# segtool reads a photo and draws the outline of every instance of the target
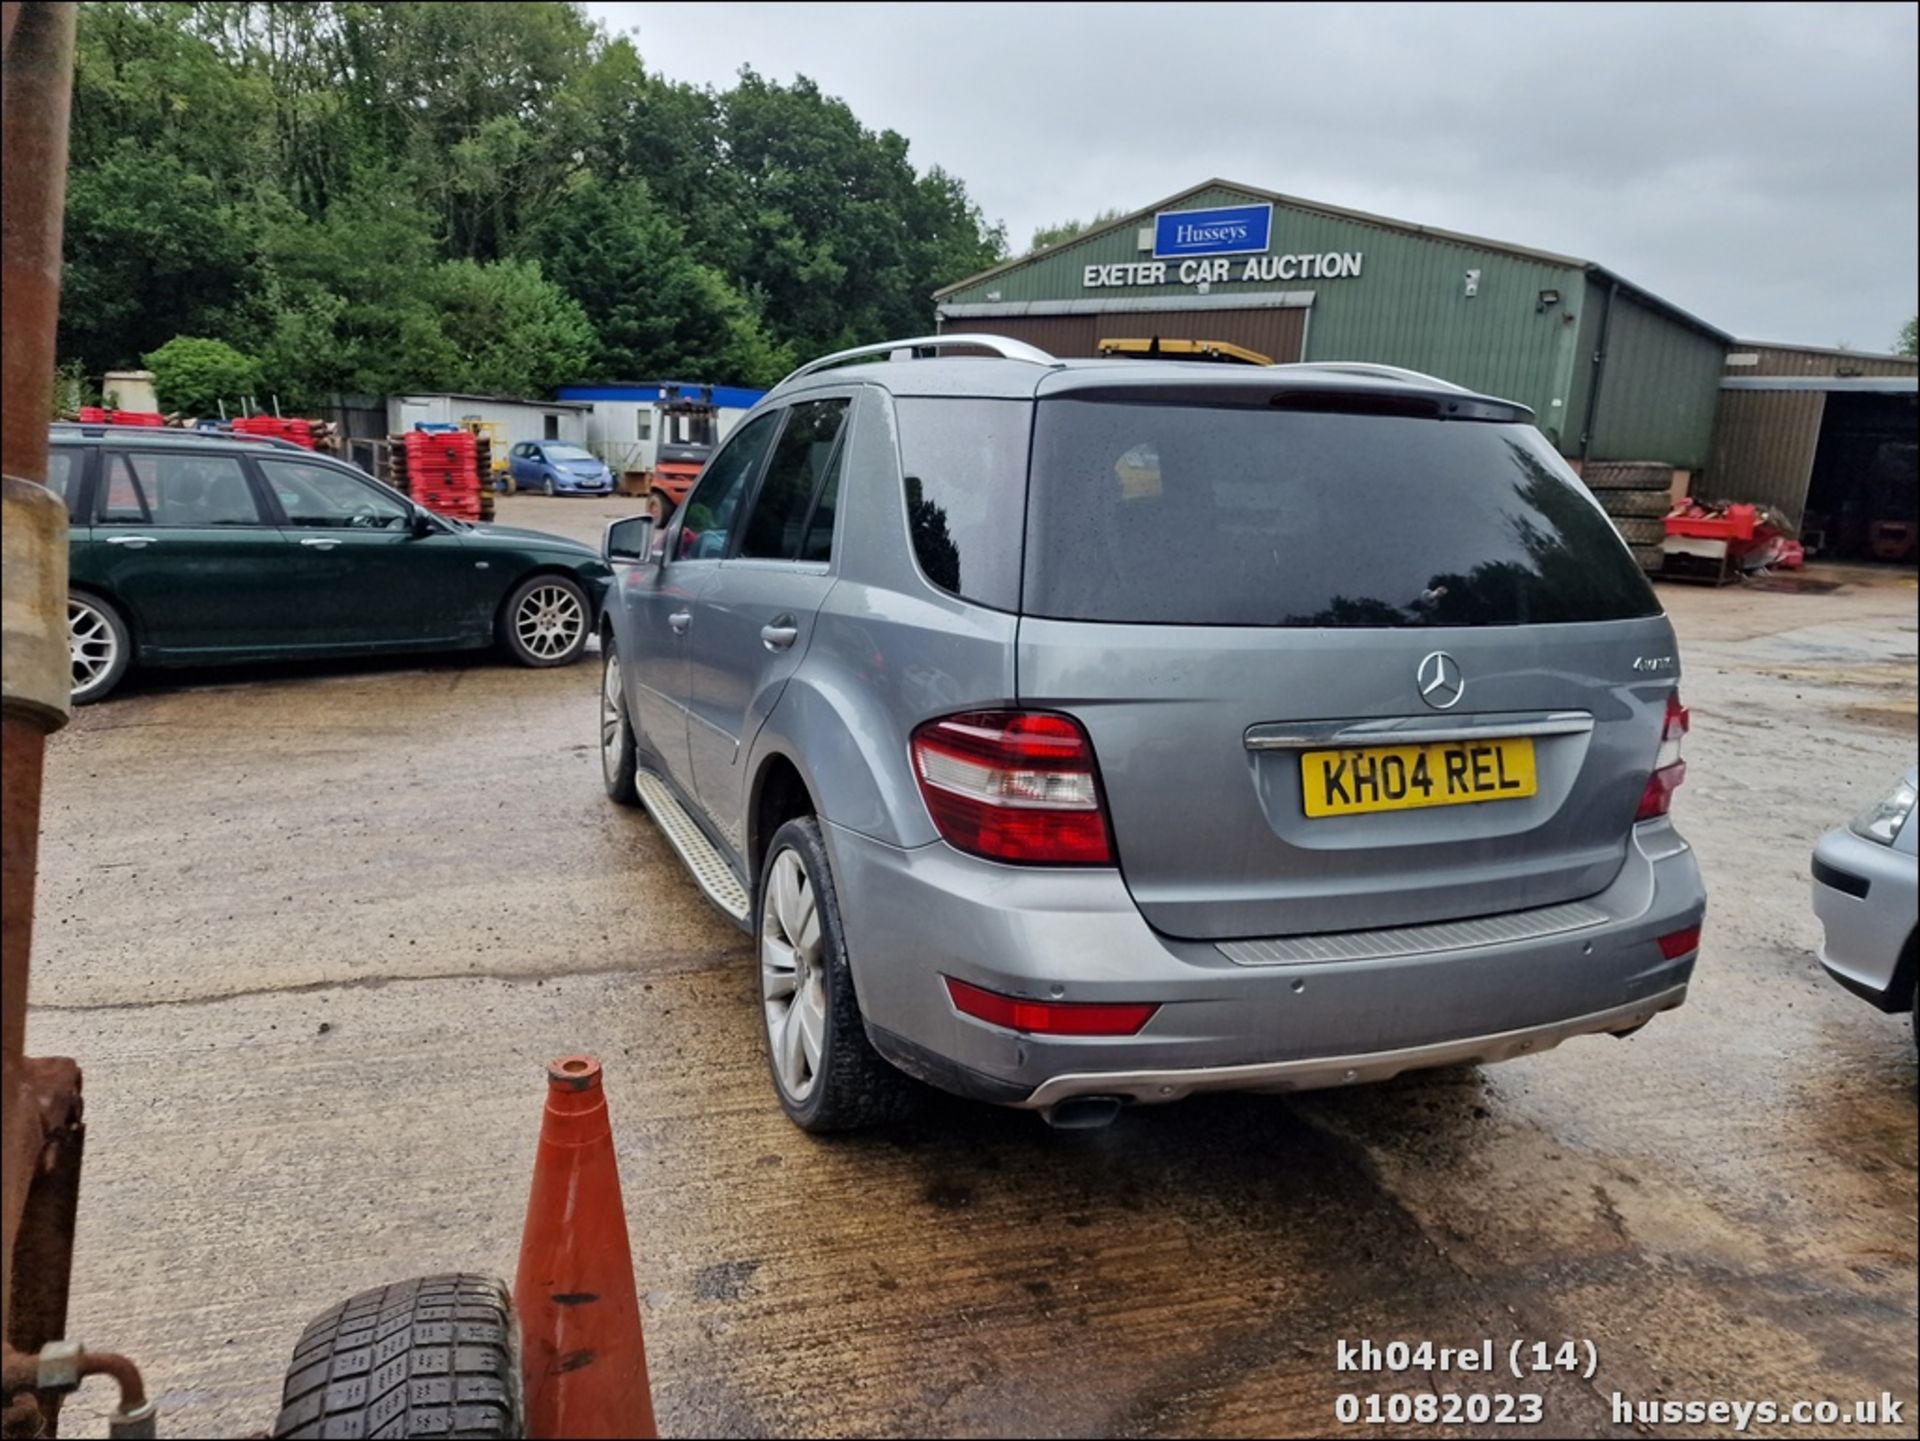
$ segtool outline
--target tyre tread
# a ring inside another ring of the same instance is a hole
[[[362,1292],[316,1316],[295,1343],[272,1436],[292,1440],[339,1436],[501,1438],[521,1436],[517,1342],[508,1291],[500,1280],[476,1274],[453,1273],[410,1280]]]

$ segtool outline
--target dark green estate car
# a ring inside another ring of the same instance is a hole
[[[481,648],[497,643],[522,664],[541,667],[571,663],[583,653],[611,580],[611,569],[590,547],[561,537],[440,517],[346,463],[286,443],[182,431],[94,425],[55,425],[51,439],[49,486],[66,501],[71,518],[69,611],[74,703],[85,704],[108,695],[132,665],[173,666]]]

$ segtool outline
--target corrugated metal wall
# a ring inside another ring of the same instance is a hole
[[[1860,354],[1829,349],[1755,345],[1736,341],[1729,351],[1734,355],[1757,355],[1757,364],[1727,367],[1728,377],[1789,376],[1912,376],[1920,372],[1920,361],[1913,358]]]
[[[1151,338],[1225,341],[1258,352],[1281,364],[1300,360],[1307,324],[1308,309],[1275,307],[1266,309],[1127,312],[1091,315],[972,317],[941,321],[942,331],[995,334],[1030,343],[1058,357],[1092,357],[1103,338]]]
[[[1820,391],[1722,390],[1719,399],[1707,476],[1692,487],[1694,496],[1772,505],[1798,525],[1802,517],[1827,397]]]
[[[1606,329],[1605,354],[1597,395],[1592,402],[1591,439],[1586,458],[1591,461],[1620,460],[1660,461],[1678,468],[1698,470],[1707,464],[1726,348],[1724,343],[1653,308],[1623,289],[1618,294]],[[1601,296],[1601,284],[1589,285],[1589,306]]]

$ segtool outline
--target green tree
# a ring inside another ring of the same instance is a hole
[[[1037,228],[1030,243],[1029,253],[1052,248],[1120,218],[1125,212],[1115,208],[1100,211],[1091,220],[1085,221],[1070,220]]]
[[[1920,323],[1920,316],[1909,320],[1902,329],[1896,342],[1895,353],[1909,357],[1920,356],[1920,336],[1916,333]]]
[[[721,129],[729,162],[745,192],[735,224],[744,243],[735,282],[760,296],[773,333],[806,353],[921,331],[928,326],[932,289],[992,264],[1003,247],[1003,236],[984,229],[958,182],[946,177],[923,189],[908,160],[906,140],[893,131],[875,133],[863,128],[843,101],[825,95],[805,76],[786,88],[743,68],[737,85],[721,97]]]
[[[432,293],[453,358],[432,383],[441,388],[537,396],[582,376],[595,349],[596,335],[582,308],[531,261],[507,260],[486,264],[463,260],[444,263],[437,271]]]
[[[648,71],[630,39],[610,36],[575,3],[425,3],[98,0],[78,8],[62,355],[96,374],[183,335],[222,341],[260,360],[263,387],[286,402],[344,389],[538,388],[579,358],[583,323],[593,335],[583,364],[608,373],[671,369],[722,380],[770,380],[797,354],[927,328],[932,290],[999,260],[1006,245],[954,175],[915,167],[901,135],[865,128],[848,107],[804,78],[780,86],[747,71],[726,91],[680,84]],[[595,239],[588,220],[613,226],[633,256]]]
[[[587,375],[600,380],[705,376],[736,383],[769,384],[791,367],[792,355],[769,339],[756,311],[716,269],[698,260],[679,225],[657,204],[644,181],[635,180],[618,188],[583,179],[551,210],[529,238],[529,251],[540,258],[543,269],[577,301],[595,306],[597,342]]]
[[[248,294],[258,281],[255,213],[223,199],[215,183],[173,155],[140,150],[131,141],[97,162],[69,171],[59,334],[60,354],[80,358],[93,374],[118,366],[182,333],[233,337],[244,328]]]
[[[241,397],[256,394],[260,387],[260,362],[220,340],[200,337],[177,336],[142,357],[144,366],[153,373],[159,402],[163,409],[195,416],[213,414],[221,401],[233,410]]]

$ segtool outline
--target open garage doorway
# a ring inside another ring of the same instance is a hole
[[[1831,393],[1827,396],[1808,489],[1803,528],[1824,557],[1855,561],[1877,561],[1920,565],[1920,411],[1912,394]]]

